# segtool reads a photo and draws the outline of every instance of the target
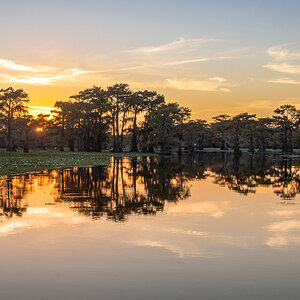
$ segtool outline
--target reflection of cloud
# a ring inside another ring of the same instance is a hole
[[[173,50],[184,47],[189,47],[209,40],[205,39],[195,38],[189,38],[181,37],[176,40],[169,43],[156,46],[153,46],[139,47],[127,50],[125,52],[129,53],[138,54],[146,54],[163,52]]]
[[[186,230],[178,228],[173,228],[173,227],[171,228],[163,228],[162,231],[170,233],[179,234],[189,235],[194,236],[207,236],[208,234],[209,233],[195,230]]]
[[[296,220],[289,220],[285,221],[275,222],[266,227],[266,230],[271,231],[282,232],[299,231],[300,229],[300,221]]]
[[[197,81],[199,80],[181,79],[175,79],[177,78],[171,79],[167,79],[166,81],[169,86],[179,90],[193,90],[202,91],[213,92],[217,91],[230,92],[228,88],[223,86],[224,81],[225,79],[222,81],[215,80],[216,77],[207,80]],[[222,77],[218,77],[216,78],[220,78]]]
[[[275,236],[271,237],[266,241],[265,245],[266,245],[272,248],[277,248],[290,246],[294,245],[295,246],[299,246],[300,244],[300,237],[298,236],[293,235],[289,234],[276,234]]]
[[[176,254],[180,258],[185,258],[189,257],[198,258],[212,258],[213,256],[206,254],[200,250],[198,249],[193,249],[189,247],[186,249],[179,246],[163,242],[144,240],[139,240],[137,241],[128,242],[128,243],[135,246],[146,247],[152,247],[161,248],[171,252],[172,253]]]
[[[50,226],[54,226],[60,223],[74,225],[88,222],[89,220],[70,211],[68,207],[61,207],[57,212],[57,208],[41,207],[29,207],[26,214],[19,220],[11,219],[6,222],[1,224],[0,231],[0,238],[11,234],[15,234],[22,230],[32,228],[46,228]]]
[[[15,233],[19,230],[24,228],[24,224],[23,220],[21,221],[15,221],[7,223],[1,225],[0,230],[0,237],[10,234]],[[26,225],[25,227],[27,227]]]
[[[280,210],[270,211],[268,214],[272,216],[279,217],[287,217],[296,216],[300,215],[300,209],[290,209],[286,210]]]
[[[167,212],[171,214],[178,213],[192,214],[195,213],[206,214],[212,217],[216,218],[220,218],[224,215],[227,208],[229,204],[229,201],[218,202],[218,204],[207,201],[208,202],[202,201],[204,202],[190,203],[180,203],[175,206],[171,206],[167,208]]]

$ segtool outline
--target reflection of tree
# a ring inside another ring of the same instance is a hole
[[[300,168],[296,167],[300,163],[294,158],[284,159],[278,156],[267,155],[235,155],[227,153],[196,153],[189,155],[158,157],[144,157],[132,159],[126,158],[112,158],[110,166],[105,166],[78,168],[73,168],[56,171],[49,171],[38,174],[31,174],[16,176],[3,176],[0,181],[0,216],[10,217],[21,216],[27,210],[27,203],[24,199],[28,193],[34,190],[36,186],[53,186],[55,190],[55,198],[57,202],[69,202],[70,208],[80,213],[93,218],[99,218],[103,216],[113,221],[124,221],[130,214],[153,215],[163,210],[167,202],[176,203],[190,196],[190,181],[199,180],[211,177],[214,183],[228,188],[244,195],[255,192],[258,187],[272,187],[275,194],[286,200],[294,198],[300,191]]]
[[[24,203],[23,199],[25,195],[30,189],[30,184],[27,185],[26,182],[29,178],[29,174],[24,176],[14,177],[10,176],[4,177],[0,182],[0,208],[1,206],[0,216],[4,216],[9,218],[14,216],[21,216],[26,211],[27,207],[26,203]]]
[[[171,163],[165,164],[164,161],[157,158],[141,158],[137,159],[119,158],[114,157],[109,167],[99,166],[101,167],[83,168],[62,171],[60,175],[60,194],[57,201],[68,201],[71,208],[83,214],[98,218],[104,215],[109,219],[117,221],[125,220],[129,214],[156,214],[157,211],[162,211],[166,201],[173,202],[187,198],[189,195],[189,189],[188,182],[181,173],[177,163]]]
[[[211,164],[215,183],[225,186],[233,190],[246,195],[249,193],[255,193],[257,187],[270,186],[274,189],[275,194],[286,200],[294,198],[300,191],[300,168],[292,165],[296,163],[291,158],[287,159],[276,157],[271,155],[267,156],[261,155],[247,155],[239,156],[224,154],[225,157],[222,159],[222,163],[216,164]]]
[[[283,160],[278,167],[276,166],[270,170],[270,176],[273,180],[274,191],[277,195],[286,200],[293,199],[300,191],[300,169],[292,166],[292,162],[289,158],[289,160]]]
[[[26,195],[31,192],[35,189],[35,185],[40,186],[49,186],[50,182],[55,183],[55,178],[58,171],[45,171],[45,172],[37,174],[11,175],[0,177],[0,217],[5,217],[10,218],[16,216],[22,217],[22,216],[27,210],[28,204],[25,200]]]

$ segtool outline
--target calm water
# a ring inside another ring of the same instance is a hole
[[[109,167],[76,168],[19,176],[2,177],[0,184],[0,234],[1,266],[0,299],[106,299],[298,299],[300,294],[300,162],[297,158],[287,159],[277,156],[255,156],[245,155],[240,158],[220,153],[216,154],[201,154],[189,157],[122,159],[113,158]]]

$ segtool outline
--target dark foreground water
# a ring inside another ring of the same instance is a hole
[[[0,299],[23,299],[27,300],[44,299],[126,299],[264,299],[300,299],[300,161],[296,158],[287,159],[277,156],[254,156],[246,155],[239,157],[220,153],[216,154],[201,154],[189,157],[122,159],[113,158],[109,167],[75,168],[27,175],[2,177],[0,183],[0,246],[1,252],[0,277]]]

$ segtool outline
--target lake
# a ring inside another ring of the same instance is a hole
[[[299,278],[300,274],[300,159],[296,157],[287,158],[279,155],[248,155],[236,156],[226,153],[200,153],[187,156],[124,158],[112,158],[110,165],[85,168],[60,169],[31,174],[3,176],[0,182],[0,216],[1,274],[0,289],[1,299],[106,299],[265,299],[298,299],[300,292]]]

